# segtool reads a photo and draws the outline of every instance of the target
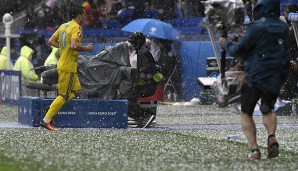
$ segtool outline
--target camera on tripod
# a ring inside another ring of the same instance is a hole
[[[244,4],[242,0],[208,0],[204,2],[205,6],[205,12],[206,20],[207,24],[211,26],[212,27],[216,27],[219,23],[223,23],[225,26],[227,31],[229,30],[233,31],[234,30],[242,27],[245,21],[245,8]]]
[[[220,74],[211,86],[212,91],[216,97],[216,101],[220,106],[225,107],[230,103],[234,101],[234,97],[238,97],[237,94],[240,86],[242,85],[238,78],[240,78],[239,76],[235,76],[243,73],[242,71],[238,71],[228,72],[233,74],[227,74],[226,69],[226,54],[223,48],[221,51],[221,58],[220,58],[214,38],[213,33],[210,28],[215,29],[217,33],[221,37],[227,37],[227,32],[238,33],[242,33],[244,29],[245,19],[245,8],[244,4],[242,0],[208,0],[204,2],[205,6],[205,18],[210,38],[212,42],[216,58],[217,56],[217,63],[219,67]]]

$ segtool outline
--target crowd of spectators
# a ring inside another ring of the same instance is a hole
[[[9,13],[14,16],[18,14],[22,11],[26,9],[29,3],[30,4],[36,5],[40,3],[40,0],[1,0],[0,11],[0,16],[2,16],[6,13]]]
[[[84,6],[86,13],[86,21],[82,26],[86,28],[117,28],[121,27],[135,19],[142,18],[155,18],[167,22],[168,20],[180,17],[183,18],[194,18],[203,16],[204,7],[200,0],[163,0],[161,4],[161,0],[45,0],[40,8],[34,10],[34,4],[27,4],[26,11],[27,16],[25,20],[25,29],[42,29],[53,30],[62,23],[68,21],[70,17],[68,12],[72,5],[82,4]]]

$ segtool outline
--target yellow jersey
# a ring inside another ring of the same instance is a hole
[[[57,66],[58,70],[66,72],[72,72],[76,73],[77,71],[77,61],[79,53],[79,52],[71,48],[71,39],[74,38],[78,40],[81,43],[83,39],[82,34],[82,29],[80,25],[73,20],[63,24],[55,31],[54,36],[59,40],[59,44],[60,56]]]

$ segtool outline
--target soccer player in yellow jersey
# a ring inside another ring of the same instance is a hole
[[[94,49],[92,43],[90,43],[86,46],[82,46],[81,43],[83,38],[82,35],[82,28],[80,25],[83,21],[85,17],[85,13],[82,6],[74,6],[70,12],[72,20],[68,22],[61,25],[54,33],[49,40],[49,44],[55,47],[59,48],[60,58],[57,65],[58,75],[58,91],[59,95],[57,97],[52,103],[50,107],[42,121],[41,126],[49,130],[53,131],[58,130],[52,126],[52,121],[53,117],[57,114],[64,104],[79,95],[81,87],[77,74],[77,62],[78,56],[80,51],[86,51],[90,52]]]

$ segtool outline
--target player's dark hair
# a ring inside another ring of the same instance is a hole
[[[75,18],[79,15],[84,13],[84,7],[80,5],[71,5],[71,7],[70,14],[71,18]]]

